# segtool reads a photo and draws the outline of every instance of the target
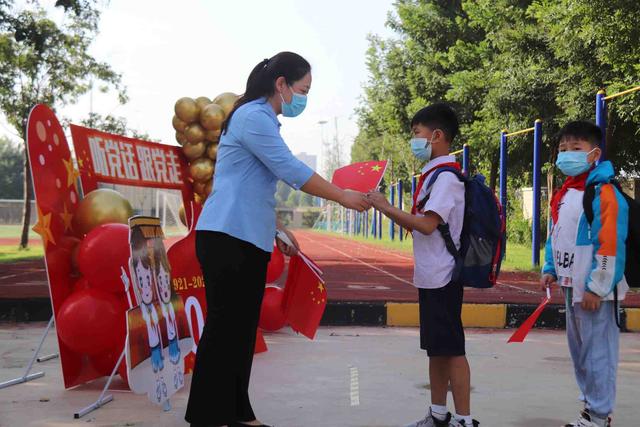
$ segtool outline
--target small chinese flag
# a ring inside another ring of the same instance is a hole
[[[516,342],[520,343],[524,341],[526,337],[533,327],[538,318],[546,306],[550,302],[551,298],[549,287],[547,289],[547,296],[536,309],[511,336],[508,341],[508,343]]]
[[[315,269],[301,256],[297,255],[290,258],[288,274],[285,289],[283,307],[285,315],[289,324],[293,330],[313,339],[319,326],[327,301],[327,293],[324,281]]]
[[[387,160],[383,161],[371,161],[356,163],[338,169],[333,173],[332,183],[342,189],[349,189],[364,192],[375,190],[379,185],[386,170]]]

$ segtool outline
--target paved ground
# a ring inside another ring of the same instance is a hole
[[[251,388],[254,407],[260,418],[279,427],[298,426],[397,426],[423,416],[428,393],[425,355],[417,349],[417,330],[412,328],[323,328],[314,342],[287,332],[268,335],[269,352],[256,357]],[[467,332],[469,353],[473,375],[472,411],[485,427],[521,427],[558,426],[574,416],[578,410],[577,393],[563,332],[534,330],[525,344],[505,344],[509,331],[486,331],[472,330]],[[80,420],[72,420],[72,413],[97,397],[102,381],[67,391],[62,390],[59,361],[53,360],[37,366],[47,373],[43,378],[0,391],[0,426],[182,426],[187,394],[184,390],[174,397],[172,410],[166,414],[142,397],[123,391],[117,391],[113,402]],[[640,382],[640,339],[637,334],[623,334],[618,389],[619,400],[614,425],[629,427],[638,425],[637,387]],[[9,379],[21,374],[45,324],[0,324],[0,379]],[[45,352],[56,351],[56,340],[51,336],[46,340]],[[357,386],[350,380],[357,375]]]
[[[378,301],[411,302],[417,301],[417,292],[411,284],[413,272],[413,261],[411,255],[405,252],[387,249],[380,246],[322,234],[306,230],[296,230],[296,235],[304,251],[321,266],[325,273],[330,301]],[[483,290],[465,289],[465,303],[513,303],[538,304],[542,296],[537,287],[537,274],[533,273],[503,272],[496,288]],[[34,260],[12,264],[0,264],[0,298],[45,298],[49,297],[43,260]],[[640,292],[628,296],[623,306],[632,307],[640,307]],[[559,293],[555,293],[552,304],[563,304]],[[168,246],[177,238],[166,239]]]

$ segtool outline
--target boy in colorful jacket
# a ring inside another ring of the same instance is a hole
[[[554,194],[551,202],[552,230],[545,247],[545,263],[542,271],[541,284],[544,289],[553,284],[560,285],[565,295],[567,336],[576,378],[584,408],[575,422],[565,425],[583,427],[610,426],[612,413],[615,405],[616,382],[619,348],[619,329],[616,323],[618,308],[615,304],[614,291],[619,302],[623,300],[629,288],[624,277],[625,245],[628,229],[628,206],[622,195],[611,182],[614,178],[613,166],[608,160],[594,166],[602,151],[598,146],[602,136],[600,128],[590,122],[578,121],[568,123],[560,132],[559,156],[556,165],[567,178],[561,189]],[[583,210],[584,188],[595,183],[595,196],[592,203],[594,216],[590,225]]]

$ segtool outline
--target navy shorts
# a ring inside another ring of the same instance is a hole
[[[421,349],[426,350],[429,357],[448,356],[465,356],[465,339],[461,316],[463,296],[463,286],[459,283],[452,282],[441,288],[437,289],[419,289],[420,341]]]

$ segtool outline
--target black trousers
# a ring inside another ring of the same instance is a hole
[[[185,419],[191,423],[219,426],[237,421],[242,422],[250,421],[256,418],[251,406],[248,393],[259,315],[265,287],[267,265],[271,255],[249,243],[219,232],[196,231],[196,253],[204,276],[207,304],[206,320],[198,347]]]

